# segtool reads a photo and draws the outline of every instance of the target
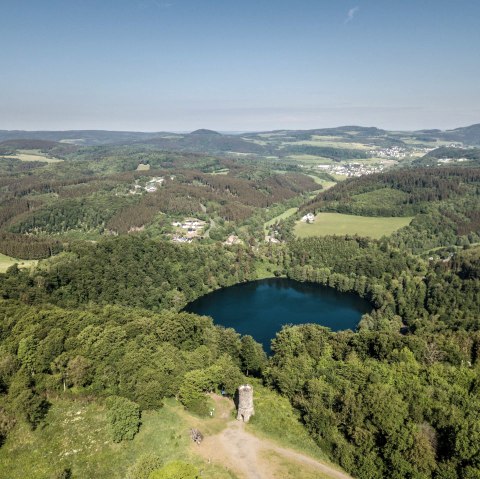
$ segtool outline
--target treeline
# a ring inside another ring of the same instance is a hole
[[[31,161],[22,161],[15,158],[6,158],[1,156],[2,154],[0,153],[0,174],[2,175],[20,173],[27,172],[47,165],[47,162]]]
[[[10,232],[23,234],[28,233],[39,233],[56,234],[78,229],[85,231],[96,229],[102,232],[107,221],[119,210],[130,202],[133,202],[131,198],[113,196],[109,195],[96,195],[86,198],[60,200],[51,205],[48,205],[34,212],[21,222],[15,224],[10,227]]]
[[[208,175],[200,172],[188,171],[182,171],[182,176],[186,182],[190,182],[197,181],[208,187],[212,191],[225,195],[234,197],[240,202],[249,206],[264,208],[276,203],[289,199],[302,193],[318,189],[318,186],[313,179],[305,175],[296,173],[286,173],[282,175],[276,174],[270,174],[263,178],[250,180],[243,177],[241,171],[236,174],[218,175]]]
[[[409,250],[418,254],[441,246],[445,247],[454,246],[466,246],[480,242],[480,221],[479,212],[476,206],[478,199],[474,197],[465,200],[459,199],[432,206],[424,213],[415,216],[410,225],[395,232],[389,239],[390,243],[400,248]]]
[[[37,238],[32,236],[18,235],[5,231],[5,227],[13,218],[26,213],[38,206],[39,202],[34,200],[23,199],[13,199],[5,202],[0,208],[0,253],[17,258],[28,259],[37,259],[46,258],[62,250],[62,244],[54,239],[46,238]]]
[[[0,232],[0,253],[16,258],[29,259],[42,259],[47,258],[60,252],[63,250],[63,246],[60,241],[53,239],[40,237],[40,238],[29,236],[12,234],[7,232]]]
[[[44,178],[39,175],[38,177],[34,176],[17,176],[13,178],[9,176],[0,177],[1,198],[5,199],[20,198],[31,194],[54,193],[59,193],[61,188],[86,182],[92,180],[83,176],[76,179],[53,179]]]
[[[165,151],[154,145],[140,144],[142,145],[109,145],[80,148],[68,157],[70,168],[75,163],[82,164],[89,167],[93,171],[100,172],[104,174],[111,174],[123,172],[134,171],[139,164],[149,165],[153,169],[195,168],[204,171],[211,171],[221,168],[225,160],[220,158],[195,152],[191,153],[182,153]]]

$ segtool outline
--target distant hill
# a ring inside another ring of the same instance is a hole
[[[0,142],[0,148],[18,149],[33,150],[49,150],[60,145],[61,144],[55,141],[36,139],[14,139],[12,140],[6,140]]]
[[[222,136],[221,133],[212,130],[204,129],[199,129],[190,133],[190,135],[211,135]]]
[[[469,126],[446,131],[444,134],[447,138],[450,138],[455,141],[460,141],[465,144],[472,145],[480,145],[480,123]]]
[[[61,158],[65,155],[73,152],[79,147],[73,144],[63,143],[49,140],[35,139],[13,139],[9,140],[0,141],[0,155],[8,155],[15,154],[20,150],[38,150],[53,157]]]
[[[11,130],[0,130],[0,141],[4,140],[19,139],[46,140],[71,144],[90,146],[98,145],[117,144],[136,142],[157,137],[163,133],[128,132],[96,130],[81,130],[59,131],[33,131]]]
[[[389,131],[375,127],[350,125],[337,127],[305,130],[277,130],[261,132],[235,133],[222,133],[207,129],[199,129],[187,134],[160,132],[142,132],[91,130],[45,131],[0,130],[0,141],[11,140],[38,140],[58,142],[63,144],[83,146],[110,145],[151,144],[168,151],[193,152],[213,154],[230,153],[261,155],[279,155],[285,144],[300,141],[310,141],[314,136],[325,137],[336,137],[339,141],[347,143],[361,143],[379,147],[407,147],[415,142],[421,144],[435,143],[439,141],[455,143],[460,143],[464,146],[480,146],[480,123],[470,126],[444,131],[436,129],[426,129],[415,131]]]

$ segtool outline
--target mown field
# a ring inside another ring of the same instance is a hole
[[[38,150],[18,150],[16,155],[10,156],[4,156],[7,158],[11,158],[26,162],[36,162],[34,161],[49,163],[54,163],[63,162],[63,160],[61,159],[47,156],[46,154]]]
[[[369,217],[348,215],[336,213],[328,213],[324,212],[317,215],[314,222],[310,224],[299,222],[295,225],[294,231],[296,236],[302,238],[316,236],[339,235],[355,235],[364,236],[376,239],[389,235],[410,223],[413,217]]]

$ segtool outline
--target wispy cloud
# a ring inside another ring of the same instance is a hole
[[[344,23],[346,24],[353,20],[356,14],[359,10],[360,9],[359,6],[356,6],[348,10],[347,14],[347,18],[346,18]]]
[[[175,4],[174,2],[164,1],[154,0],[155,5],[160,8],[169,8],[174,6]]]
[[[152,8],[166,9],[175,6],[175,2],[171,1],[153,0],[143,0],[138,3],[139,7],[143,9]]]

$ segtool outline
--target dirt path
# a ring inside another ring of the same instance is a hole
[[[273,452],[287,459],[292,460],[316,470],[333,479],[352,479],[350,476],[308,456],[290,449],[281,447],[267,439],[259,438],[246,431],[244,423],[237,421],[230,421],[220,433],[206,437],[200,446],[195,446],[195,451],[202,456],[208,462],[212,462],[226,467],[243,479],[272,479],[272,465],[265,457],[267,452]]]

